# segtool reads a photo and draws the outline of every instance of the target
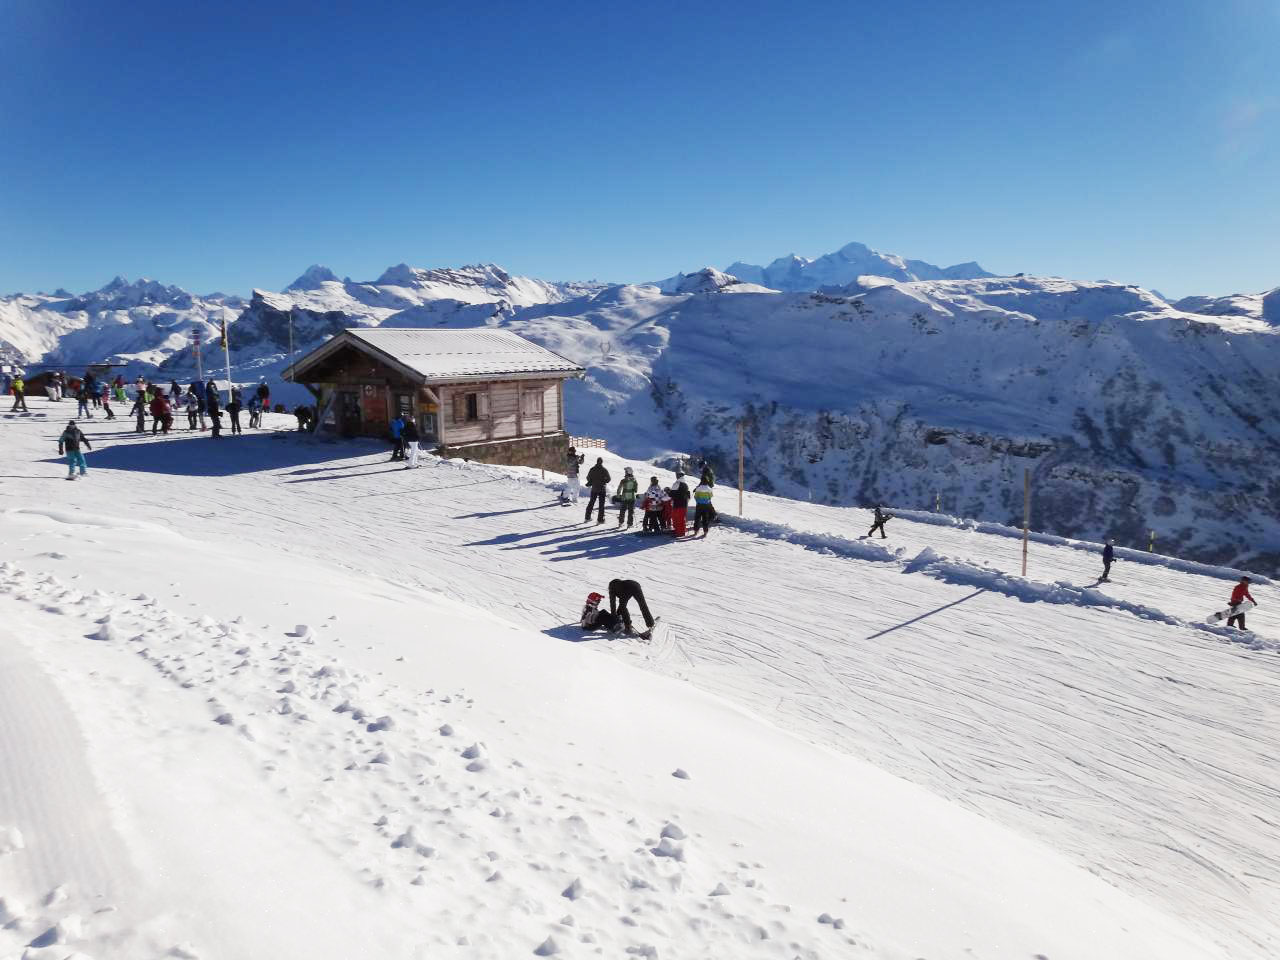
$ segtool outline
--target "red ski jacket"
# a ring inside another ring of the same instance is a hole
[[[1235,606],[1241,603],[1245,598],[1251,602],[1256,604],[1249,592],[1248,584],[1238,583],[1232,591],[1230,602],[1230,606]]]

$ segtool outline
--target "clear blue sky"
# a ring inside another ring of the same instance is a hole
[[[155,278],[201,292],[281,287],[314,261],[361,280],[398,261],[432,267],[488,260],[545,279],[646,280],[709,264],[828,252],[851,240],[942,264],[975,258],[992,270],[1138,282],[1173,295],[1263,290],[1280,284],[1280,0],[989,2],[632,3],[628,2],[325,4],[0,0],[0,291],[98,287],[117,273]]]

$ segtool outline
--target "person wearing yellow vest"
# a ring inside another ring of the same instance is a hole
[[[695,504],[695,514],[693,532],[693,536],[697,536],[700,526],[704,538],[708,535],[712,514],[712,502],[713,490],[710,484],[703,480],[695,489],[693,493]]]
[[[24,412],[29,412],[25,400],[25,382],[22,376],[19,375],[14,378],[11,389],[14,397],[14,402],[10,412],[15,412],[20,409]]]

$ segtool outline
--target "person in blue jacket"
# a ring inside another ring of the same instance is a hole
[[[405,460],[403,435],[404,421],[398,413],[392,420],[389,426],[390,436],[392,444],[392,454],[390,458],[391,461]]]

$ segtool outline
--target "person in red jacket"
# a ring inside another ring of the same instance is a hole
[[[1232,610],[1240,609],[1240,611],[1230,616],[1227,623],[1229,627],[1235,625],[1237,620],[1240,629],[1245,630],[1245,616],[1242,605],[1245,600],[1256,606],[1256,602],[1252,597],[1249,591],[1250,578],[1244,575],[1233,589],[1230,600],[1230,606]]]

